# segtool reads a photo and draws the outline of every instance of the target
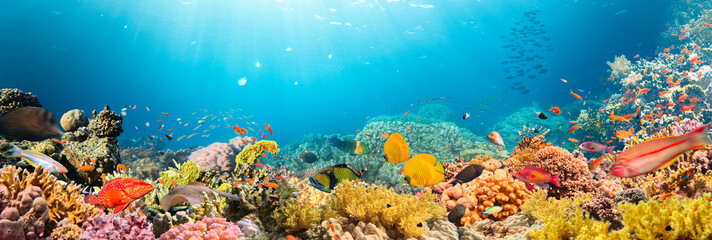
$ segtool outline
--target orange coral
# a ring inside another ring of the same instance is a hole
[[[531,192],[527,190],[525,186],[522,182],[514,180],[510,177],[506,175],[493,175],[487,177],[475,179],[474,181],[445,189],[440,199],[444,203],[449,211],[458,204],[464,204],[468,209],[460,223],[462,225],[470,226],[476,222],[484,219],[503,220],[509,216],[518,212],[521,205],[532,196]],[[481,213],[493,206],[499,206],[504,207],[502,211],[496,214],[490,215],[485,215]]]

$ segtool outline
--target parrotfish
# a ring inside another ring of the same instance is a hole
[[[347,164],[343,163],[322,169],[319,173],[309,178],[309,184],[314,187],[320,190],[328,193],[335,188],[337,184],[346,179],[351,180],[357,180],[361,178],[362,174],[361,172],[355,170]]]
[[[64,174],[69,170],[61,164],[50,157],[43,154],[39,152],[31,150],[23,150],[16,146],[12,144],[13,150],[12,155],[7,157],[19,157],[27,161],[31,166],[35,167],[40,166],[45,169],[52,173]]]
[[[604,152],[604,151],[609,153],[612,154],[612,150],[616,147],[614,146],[609,146],[599,143],[591,141],[587,142],[585,142],[579,145],[579,148],[590,153],[597,153]]]
[[[341,150],[353,155],[363,155],[367,154],[371,152],[371,149],[366,145],[360,141],[352,140],[347,140],[343,141],[338,138],[334,137],[333,137],[328,140],[331,146],[333,146]]]
[[[116,178],[106,183],[99,192],[97,196],[91,195],[85,196],[84,201],[93,205],[100,209],[110,208],[114,208],[114,214],[116,214],[128,207],[130,203],[142,197],[153,190],[155,188],[150,184],[141,180],[132,178]]]
[[[525,183],[527,189],[532,190],[534,189],[532,185],[536,185],[543,188],[547,188],[549,187],[548,183],[551,183],[560,188],[559,179],[559,173],[553,176],[551,174],[549,171],[544,169],[527,165],[525,168],[515,173],[514,176],[519,180]]]
[[[35,107],[23,107],[14,109],[0,116],[0,135],[10,138],[20,140],[37,141],[64,135],[58,126],[57,122],[53,114],[49,111],[43,108]]]
[[[172,187],[167,195],[163,196],[160,201],[161,206],[164,211],[170,210],[170,208],[179,203],[188,202],[192,205],[198,205],[210,200],[217,199],[216,195],[220,197],[224,197],[236,200],[241,200],[241,198],[237,196],[220,191],[212,189],[199,182],[193,182],[186,185],[180,185]]]
[[[712,144],[712,142],[707,133],[709,125],[712,123],[708,123],[694,130],[682,135],[666,137],[649,140],[634,146],[626,150],[616,157],[616,161],[610,170],[611,175],[617,177],[633,177],[641,175],[670,166],[678,157],[686,151],[703,147]]]

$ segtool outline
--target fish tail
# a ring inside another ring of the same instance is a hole
[[[605,149],[608,153],[613,154],[612,150],[616,148],[616,146],[610,146]]]
[[[6,157],[11,158],[18,157],[22,157],[21,152],[22,154],[22,149],[21,149],[18,147],[14,145],[12,145],[13,148],[12,155]]]
[[[455,178],[455,180],[451,181],[449,184],[453,187],[458,184],[458,182]]]
[[[559,179],[560,173],[557,173],[556,175],[552,177],[552,181],[551,181],[555,186],[560,187],[561,187],[559,183]]]
[[[707,124],[706,124],[694,130],[687,133],[686,135],[688,135],[696,147],[697,146],[704,145],[708,145],[712,144],[712,139],[709,138],[708,131],[709,126],[712,122]]]

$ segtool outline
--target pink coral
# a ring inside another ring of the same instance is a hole
[[[121,218],[114,216],[101,215],[91,218],[84,222],[83,227],[84,231],[79,240],[111,240],[115,239],[130,240],[146,240],[155,239],[155,238],[152,232],[152,225],[146,221],[146,216],[139,216],[136,212]]]
[[[4,209],[0,215],[0,239],[5,240],[22,240],[26,239],[24,231],[24,224],[20,217],[19,213],[16,208],[9,207]]]
[[[159,239],[164,240],[172,239],[179,240],[197,239],[220,240],[235,240],[245,236],[239,227],[231,222],[227,222],[225,218],[206,218],[195,223],[185,223],[180,225],[176,228],[171,229],[162,235]]]
[[[188,158],[190,160],[199,165],[204,170],[232,171],[235,166],[235,158],[238,152],[231,144],[225,143],[216,142],[191,153]]]

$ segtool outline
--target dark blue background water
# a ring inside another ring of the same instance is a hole
[[[417,109],[410,104],[437,97],[453,97],[440,102],[453,108],[458,115],[477,107],[474,100],[494,106],[479,117],[457,122],[478,131],[523,106],[538,102],[543,106],[568,104],[574,100],[568,93],[570,88],[591,91],[590,99],[610,86],[600,85],[598,78],[608,75],[606,62],[621,54],[653,56],[659,34],[664,30],[671,1],[656,0],[636,1],[505,1],[501,0],[423,1],[263,1],[128,0],[124,1],[7,1],[0,9],[0,87],[19,88],[37,95],[44,106],[59,115],[70,109],[100,109],[105,103],[118,111],[125,105],[138,105],[137,110],[129,110],[124,123],[125,137],[155,135],[158,119],[166,120],[166,127],[175,129],[175,137],[191,133],[198,115],[189,115],[199,109],[226,110],[241,108],[261,127],[265,121],[273,126],[276,141],[286,143],[309,133],[351,133],[362,127],[368,116],[400,114]],[[509,54],[503,45],[508,44],[511,28],[524,19],[523,13],[535,9],[554,50],[549,53],[538,48],[532,53],[544,57],[539,61],[549,71],[535,79],[505,80],[502,63]],[[225,141],[236,134],[223,123],[206,138],[195,137],[179,146]],[[532,92],[525,95],[510,91],[501,95],[515,81],[522,81]],[[188,127],[177,126],[176,117],[192,120]],[[248,78],[245,87],[236,82],[242,77]],[[245,126],[242,120],[233,119],[235,123]],[[160,112],[171,113],[170,117],[162,116]],[[560,78],[568,79],[568,84],[561,83]],[[144,125],[148,120],[152,125],[148,129]]]

